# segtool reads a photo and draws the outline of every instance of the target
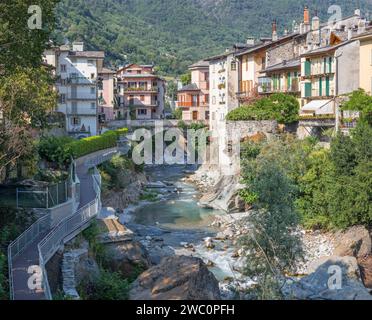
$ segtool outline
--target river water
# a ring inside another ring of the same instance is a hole
[[[201,196],[197,189],[191,184],[184,182],[185,175],[197,169],[191,166],[155,166],[146,168],[146,172],[152,182],[162,181],[172,186],[172,192],[168,193],[164,190],[161,191],[165,198],[160,201],[146,204],[133,212],[133,217],[132,221],[135,225],[149,227],[145,231],[139,228],[143,234],[157,235],[157,230],[167,230],[167,233],[161,233],[164,244],[172,248],[177,255],[190,255],[202,258],[209,266],[210,271],[215,275],[220,284],[226,283],[227,279],[237,278],[242,276],[233,270],[237,260],[232,257],[236,249],[230,241],[214,241],[215,249],[207,249],[203,240],[207,237],[215,237],[219,230],[213,228],[211,225],[217,215],[227,215],[224,211],[202,208],[198,204],[198,200]],[[184,249],[184,243],[192,244],[194,250]],[[173,192],[176,188],[179,192]],[[135,230],[136,226],[132,225]]]

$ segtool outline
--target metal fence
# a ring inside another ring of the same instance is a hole
[[[49,214],[44,216],[37,221],[32,225],[14,241],[8,246],[8,256],[9,276],[10,298],[14,300],[13,280],[12,269],[13,264],[13,260],[19,256],[28,246],[44,233],[50,229],[51,225],[51,218]]]
[[[101,190],[101,177],[97,169],[95,167],[93,177],[93,186],[96,193],[96,197],[94,200],[83,207],[75,213],[62,221],[53,229],[49,235],[40,242],[38,246],[40,266],[43,272],[43,287],[45,294],[47,300],[52,300],[52,296],[48,280],[47,272],[45,266],[47,263],[64,243],[66,239],[77,231],[80,231],[88,226],[90,221],[98,215],[101,209],[101,202],[100,198]]]

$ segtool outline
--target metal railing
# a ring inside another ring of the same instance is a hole
[[[13,265],[13,260],[17,257],[33,242],[42,234],[46,232],[50,229],[51,225],[51,218],[49,213],[38,220],[33,224],[23,233],[14,241],[8,246],[8,259],[9,277],[10,297],[12,301],[14,298],[13,273],[12,275]]]
[[[88,222],[98,215],[101,209],[101,177],[97,169],[95,167],[93,177],[93,187],[96,194],[96,198],[73,214],[62,221],[38,244],[39,259],[40,267],[43,273],[42,283],[46,299],[48,300],[52,300],[52,296],[47,275],[46,264],[64,243],[67,237],[77,231],[87,227]]]

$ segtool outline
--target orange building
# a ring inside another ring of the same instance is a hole
[[[177,106],[182,109],[182,120],[187,121],[204,121],[209,120],[209,62],[205,61],[200,61],[192,65],[188,68],[191,72],[191,84],[185,86],[178,91],[178,102]]]

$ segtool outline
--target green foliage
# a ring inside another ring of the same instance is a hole
[[[80,284],[79,292],[81,296],[84,300],[102,300],[106,301],[117,300],[126,300],[129,298],[130,282],[128,279],[123,279],[121,275],[117,273],[112,272],[101,269],[100,275],[97,279]]]
[[[361,116],[361,120],[366,122],[370,125],[372,125],[372,97],[368,94],[362,89],[360,89],[355,91],[348,95],[348,101],[343,104],[342,109],[343,110],[348,111],[348,110],[352,111],[356,111],[360,112]]]
[[[39,156],[43,159],[49,162],[58,164],[61,168],[62,167],[69,162],[72,156],[71,149],[70,151],[69,145],[75,141],[69,137],[60,137],[48,136],[41,138],[38,144],[38,148]]]
[[[82,236],[89,242],[89,246],[91,254],[92,254],[96,261],[101,267],[105,267],[107,265],[108,255],[104,245],[98,241],[98,236],[100,235],[101,231],[96,221],[94,221],[91,225],[90,227],[83,231]]]
[[[284,273],[293,271],[295,267],[295,263],[302,255],[299,236],[293,233],[297,227],[299,221],[294,205],[294,200],[295,188],[282,169],[276,164],[272,162],[266,162],[255,172],[250,186],[257,199],[254,210],[249,217],[247,222],[251,229],[248,235],[244,237],[241,241],[242,246],[246,249],[246,272],[248,276],[256,279],[258,286],[254,292],[257,298],[262,299],[273,299],[280,298],[280,293],[281,277]],[[268,292],[267,288],[271,288]]]
[[[182,119],[182,109],[180,108],[178,108],[174,110],[173,115],[175,119],[180,120]]]
[[[276,140],[259,144],[245,143],[242,148],[242,169],[243,182],[247,185],[247,189],[241,192],[242,198],[250,205],[259,202],[255,197],[256,193],[253,188],[256,183],[255,178],[257,173],[264,169],[268,162],[276,164],[294,186],[295,205],[302,223],[306,228],[319,229],[344,229],[357,224],[362,224],[368,227],[372,224],[371,192],[372,188],[371,172],[372,158],[372,127],[362,120],[352,132],[350,137],[339,135],[332,139],[330,150],[319,147],[314,139],[300,141],[289,136]]]
[[[116,146],[119,136],[127,132],[127,129],[122,129],[120,130],[112,131],[108,131],[103,134],[99,136],[95,136],[82,139],[71,143],[67,145],[67,146],[74,158],[79,158],[92,153],[102,150],[111,148]]]
[[[203,58],[223,52],[228,47],[238,42],[245,43],[248,34],[256,37],[265,36],[271,36],[271,24],[273,17],[279,17],[278,25],[282,28],[279,32],[283,32],[284,28],[292,29],[292,21],[302,19],[305,2],[294,0],[250,0],[227,0],[215,1],[195,0],[191,1],[177,0],[128,0],[124,1],[112,0],[62,0],[57,12],[59,21],[59,29],[55,36],[62,43],[67,37],[70,41],[84,40],[90,49],[105,49],[108,61],[113,65],[121,65],[128,62],[143,63],[155,63],[158,67],[158,71],[163,74],[179,75],[185,73],[189,65]],[[314,0],[311,4],[311,9],[317,8],[321,19],[325,22],[329,17],[327,13],[329,1]],[[356,4],[348,0],[340,0],[336,3],[342,7],[342,11],[345,16],[353,13]],[[363,0],[361,10],[371,9],[371,5]]]
[[[268,98],[263,98],[255,102],[251,105],[246,105],[236,109],[230,112],[227,116],[227,120],[232,121],[251,121],[274,120],[278,121],[278,123],[289,124],[298,121],[299,113],[299,104],[296,98],[292,96],[284,94],[279,93],[275,94]]]
[[[124,156],[115,155],[111,160],[104,163],[99,167],[100,172],[102,176],[103,186],[104,190],[120,190],[125,188],[128,184],[129,178],[132,173],[136,171],[136,167],[132,161],[128,157]]]
[[[191,79],[192,81],[191,74],[190,72],[187,73],[180,76],[180,80],[183,86],[185,86],[191,84]]]

